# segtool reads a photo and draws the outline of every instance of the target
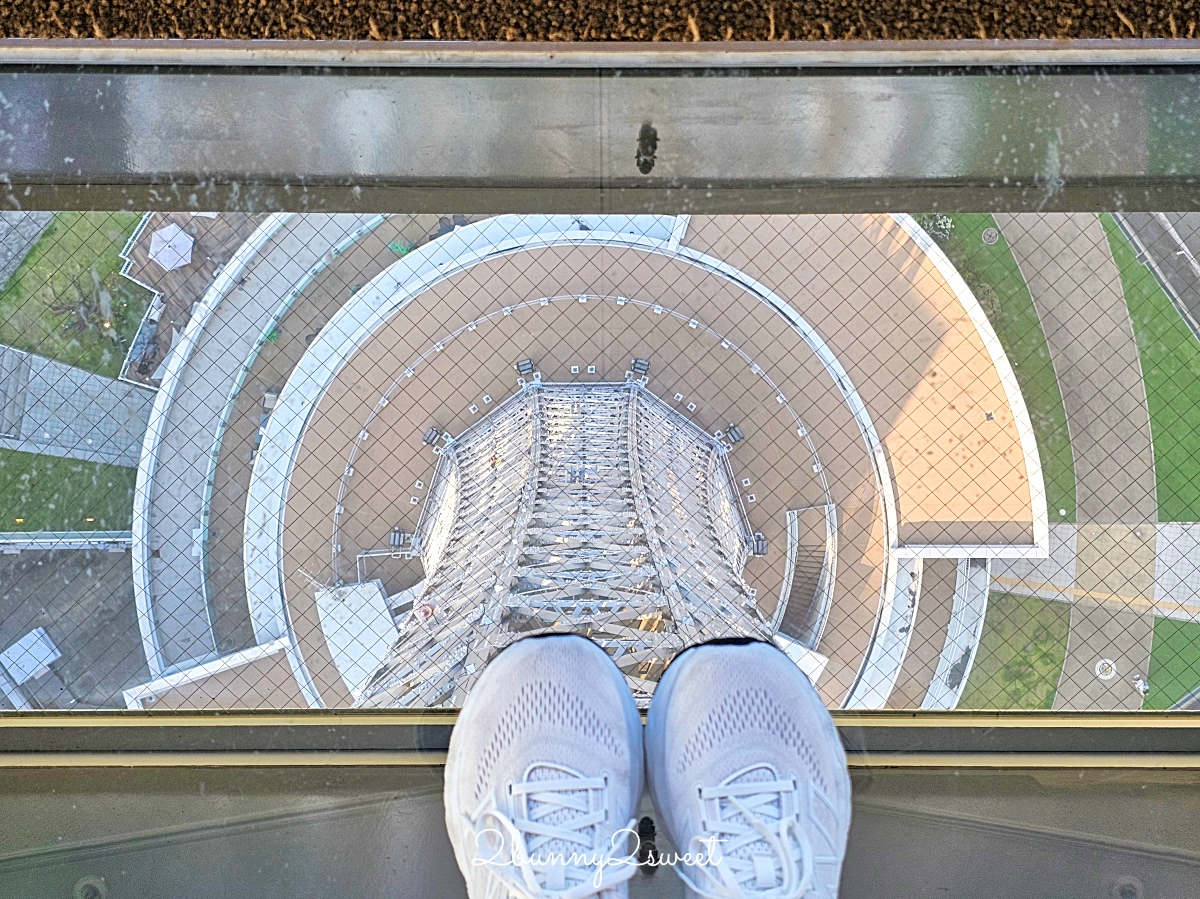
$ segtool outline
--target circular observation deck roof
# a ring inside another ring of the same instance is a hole
[[[292,664],[310,705],[350,705],[362,667],[351,676],[337,657],[347,649],[315,598],[321,589],[379,581],[381,602],[401,611],[424,576],[419,561],[393,552],[396,534],[414,533],[437,460],[426,435],[459,434],[518,388],[516,364],[528,359],[541,377],[557,383],[619,381],[634,375],[708,434],[745,435],[730,446],[729,463],[751,531],[762,535],[766,554],[748,559],[744,573],[765,619],[812,601],[813,562],[829,577],[819,623],[817,685],[831,706],[877,693],[899,672],[887,635],[903,629],[902,599],[917,577],[912,559],[1037,554],[1046,529],[1039,471],[1026,411],[998,342],[970,293],[907,217],[616,217],[580,221],[564,216],[505,216],[461,228],[410,254],[356,292],[314,341],[289,379],[268,424],[250,486],[245,547],[247,588],[259,642],[289,636]]]

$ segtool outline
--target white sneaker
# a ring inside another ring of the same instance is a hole
[[[487,667],[468,695],[452,734],[445,771],[445,814],[450,838],[471,899],[625,899],[628,880],[637,871],[634,815],[642,788],[642,726],[634,700],[620,671],[597,645],[578,635],[526,638],[504,649]]]
[[[791,899],[836,897],[851,815],[850,783],[844,751],[829,713],[805,675],[784,653],[768,643],[710,644],[688,649],[671,663],[653,695],[646,730],[647,777],[659,820],[682,854],[692,852],[694,863],[675,866],[694,899]]]

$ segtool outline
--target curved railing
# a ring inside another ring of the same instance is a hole
[[[220,454],[236,401],[261,351],[292,306],[321,274],[340,256],[355,243],[373,231],[390,217],[386,214],[376,215],[331,248],[291,289],[264,326],[250,353],[246,356],[235,378],[220,416],[211,448],[208,454],[207,469],[201,508],[200,523],[201,533],[199,542],[201,575],[206,607],[211,608],[208,543],[210,527],[212,498]]]
[[[137,471],[132,518],[133,548],[132,559],[134,592],[139,628],[150,674],[157,679],[165,669],[157,634],[151,578],[150,515],[159,446],[165,434],[170,410],[182,373],[197,345],[205,327],[223,299],[236,285],[242,274],[263,247],[291,217],[290,212],[270,215],[237,250],[218,274],[191,315],[178,342],[167,357],[163,378],[150,411]]]
[[[938,660],[936,671],[921,705],[921,709],[953,709],[958,705],[972,668],[982,631],[988,600],[990,585],[990,559],[961,559],[958,564],[951,616],[944,645]]]

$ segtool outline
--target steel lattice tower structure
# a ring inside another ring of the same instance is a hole
[[[363,692],[359,705],[381,707],[459,706],[490,655],[520,636],[544,632],[571,632],[589,635],[612,655],[640,701],[647,702],[667,660],[686,645],[721,636],[770,637],[770,626],[759,614],[755,593],[742,576],[753,542],[728,463],[729,444],[705,432],[650,392],[644,379],[613,383],[544,383],[536,376],[481,420],[443,444],[414,541],[427,577],[391,651]]]

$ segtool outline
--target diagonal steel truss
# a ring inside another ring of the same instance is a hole
[[[695,642],[721,636],[768,636],[771,628],[758,613],[755,591],[742,578],[752,539],[733,482],[725,444],[670,408],[647,389],[645,380],[591,384],[549,384],[536,377],[471,428],[444,442],[415,540],[428,577],[384,664],[364,691],[361,706],[403,707],[460,704],[476,675],[496,650],[524,635],[562,631],[587,634],[611,654],[640,700],[647,702],[666,663],[676,651]]]

